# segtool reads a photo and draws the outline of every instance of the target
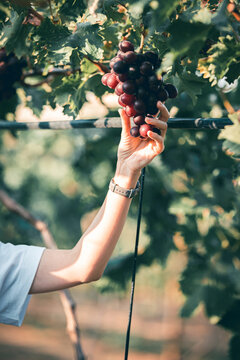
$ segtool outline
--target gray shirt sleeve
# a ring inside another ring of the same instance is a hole
[[[9,324],[17,326],[21,326],[25,315],[30,298],[29,292],[37,270],[42,255],[45,248],[43,247],[20,245],[14,245],[9,243],[5,244],[0,241],[0,323]]]

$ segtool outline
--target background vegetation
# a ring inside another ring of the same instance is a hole
[[[238,83],[240,71],[240,35],[239,31],[240,9],[238,1],[190,1],[180,0],[158,1],[74,1],[68,0],[44,1],[13,0],[0,3],[0,45],[8,54],[13,53],[25,66],[22,71],[21,79],[13,84],[15,90],[9,96],[3,87],[10,79],[0,61],[0,73],[2,81],[0,88],[0,116],[2,120],[14,121],[17,107],[21,104],[31,109],[35,115],[40,116],[45,105],[62,106],[64,114],[77,118],[81,117],[81,109],[91,92],[103,102],[106,89],[101,83],[101,76],[110,59],[115,55],[119,41],[124,37],[130,39],[137,49],[144,36],[144,50],[155,50],[164,59],[158,73],[178,87],[180,94],[175,101],[166,101],[172,115],[179,117],[221,117],[229,115],[234,125],[220,132],[210,131],[168,130],[166,151],[147,168],[143,214],[147,239],[142,245],[137,268],[149,267],[157,263],[165,265],[172,250],[183,252],[187,258],[186,266],[180,277],[180,287],[186,299],[180,315],[189,318],[200,304],[204,304],[205,312],[210,321],[229,330],[232,335],[229,347],[229,358],[239,360],[240,342],[240,199],[239,191],[240,177],[240,127],[238,114],[240,94]],[[119,130],[86,130],[77,131],[53,132],[0,133],[0,186],[32,212],[49,224],[59,247],[72,247],[81,234],[79,223],[85,214],[99,207],[107,191],[109,180],[113,174],[116,160],[116,151],[120,134]],[[0,227],[1,241],[42,245],[38,232],[20,218],[0,205]],[[110,262],[101,286],[102,290],[125,288],[129,282],[131,270],[131,258],[119,248],[116,255]],[[137,201],[133,201],[130,216],[136,218]],[[107,115],[117,115],[117,108],[110,107]]]

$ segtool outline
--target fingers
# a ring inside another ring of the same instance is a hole
[[[170,116],[170,115],[167,108],[166,107],[161,101],[158,101],[157,103],[157,107],[160,111],[160,116],[159,120],[160,119],[163,121],[167,122]]]
[[[155,141],[157,148],[157,152],[159,155],[162,151],[163,153],[164,147],[164,138],[160,135],[159,135],[156,133],[152,131],[148,131],[147,133],[148,137]]]
[[[119,113],[121,118],[122,128],[122,134],[127,135],[125,134],[129,135],[131,127],[130,117],[128,117],[125,111],[123,110],[125,109],[119,109]]]
[[[152,118],[146,117],[145,119],[146,123],[152,125],[157,128],[161,130],[161,134],[163,138],[165,137],[167,129],[168,126],[166,122],[163,121],[156,118]]]

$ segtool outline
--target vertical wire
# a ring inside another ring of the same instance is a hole
[[[128,324],[126,336],[125,349],[125,355],[124,360],[127,360],[128,358],[129,347],[130,337],[131,324],[132,316],[133,304],[134,296],[135,284],[136,272],[137,258],[138,252],[139,236],[141,220],[142,209],[143,195],[144,186],[145,172],[145,168],[143,168],[141,174],[141,187],[139,201],[138,212],[137,227],[136,236],[135,247],[133,263],[132,278],[131,293],[130,302],[130,306]]]

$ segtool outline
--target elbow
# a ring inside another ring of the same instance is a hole
[[[85,284],[93,282],[95,282],[101,279],[103,273],[102,272],[92,271],[90,272],[89,272],[82,274],[79,280],[80,285],[81,284]]]

